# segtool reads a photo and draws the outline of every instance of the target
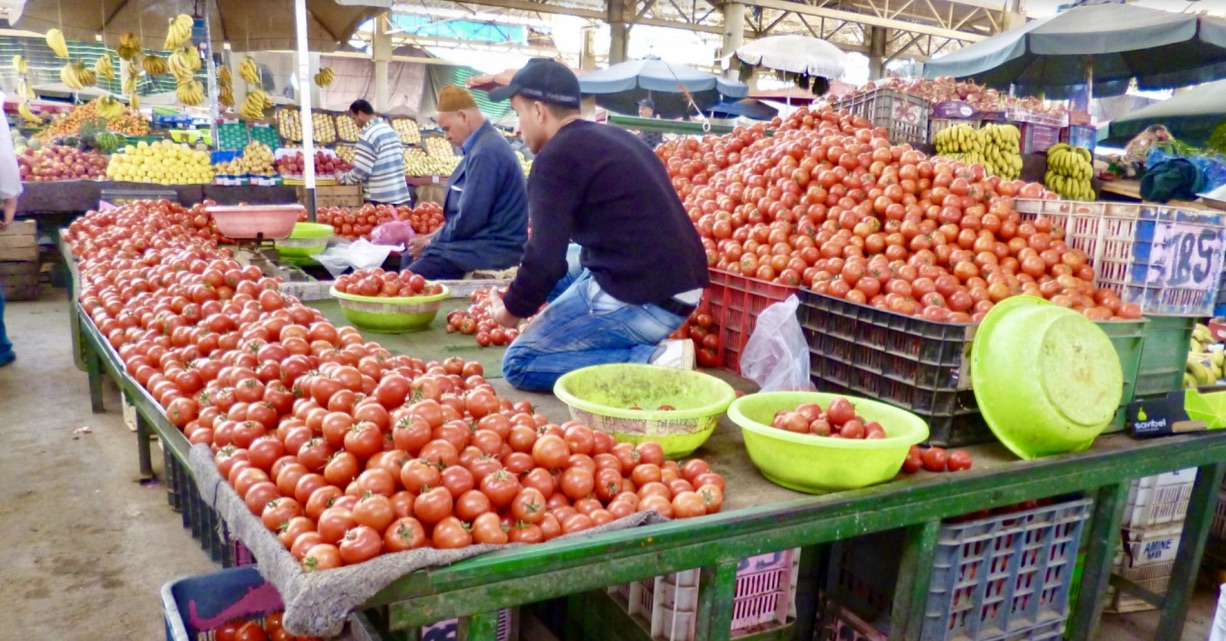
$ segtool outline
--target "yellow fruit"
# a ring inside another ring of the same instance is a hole
[[[65,37],[61,30],[57,29],[50,29],[46,35],[46,41],[48,45],[58,57],[68,58],[69,53]]]

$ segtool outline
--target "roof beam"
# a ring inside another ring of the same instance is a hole
[[[801,2],[786,0],[735,0],[742,4],[775,10],[859,23],[865,25],[894,29],[966,42],[975,42],[985,39],[985,35],[953,30],[933,25],[881,17],[869,14],[817,7]]]

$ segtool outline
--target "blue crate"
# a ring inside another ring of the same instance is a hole
[[[1137,303],[1147,315],[1172,315],[1209,316],[1213,311],[1221,284],[1226,244],[1226,218],[1221,214],[1163,206],[1142,206],[1136,219],[1130,263],[1122,290],[1117,289],[1123,301]]]
[[[1031,631],[1041,632],[1049,628],[1062,629],[1069,612],[1069,592],[1084,523],[1089,518],[1093,502],[1089,499],[1076,499],[1022,512],[992,516],[964,523],[943,524],[939,535],[930,590],[920,637],[922,641],[945,641],[951,639],[984,640],[1003,638],[1046,639],[1047,635],[1025,636]]]
[[[231,621],[259,619],[284,609],[281,597],[275,588],[264,579],[253,566],[230,569],[208,574],[180,578],[164,585],[161,591],[165,629],[167,641],[204,641],[209,638],[208,633]]]

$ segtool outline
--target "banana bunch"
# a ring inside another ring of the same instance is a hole
[[[190,42],[192,33],[193,21],[192,17],[186,14],[180,14],[170,20],[168,32],[164,46],[164,49],[170,50],[178,48]]]
[[[140,73],[140,69],[135,65],[129,65],[123,79],[122,86],[123,93],[130,96],[136,94]]]
[[[46,43],[58,57],[67,58],[69,53],[65,37],[60,29],[51,29],[46,34]]]
[[[18,89],[17,91],[18,95],[28,99],[32,99],[36,97],[35,93],[27,79],[21,78],[18,82]]]
[[[110,58],[109,54],[104,54],[95,61],[94,69],[98,77],[108,80],[113,80],[115,76],[113,64]]]
[[[35,114],[31,111],[28,102],[22,101],[18,107],[18,114],[27,122],[33,124],[42,124],[42,120]]]
[[[120,102],[111,96],[107,95],[97,100],[95,104],[95,112],[98,117],[109,119],[117,117],[121,115],[125,112],[125,106]]]
[[[80,90],[87,86],[93,86],[97,81],[97,75],[93,69],[88,68],[82,63],[78,62],[74,63],[70,62],[65,64],[60,71],[60,77],[62,82],[69,87],[75,90]]]
[[[201,68],[202,62],[198,50],[194,47],[189,46],[175,50],[169,57],[168,66],[172,75],[182,84],[193,78],[196,72]]]
[[[966,124],[961,124],[938,131],[933,140],[938,155],[947,156],[954,154],[975,154],[983,151],[983,140],[978,130]]]
[[[140,37],[135,34],[128,32],[121,34],[119,44],[116,50],[119,57],[122,59],[134,62],[142,50],[142,43]]]
[[[1011,180],[1020,178],[1023,163],[1020,151],[1020,132],[1016,126],[1009,124],[988,124],[978,131],[985,144],[985,167],[988,174]]]
[[[1047,187],[1068,200],[1095,200],[1095,195],[1089,183],[1093,173],[1092,156],[1086,148],[1072,147],[1064,143],[1058,143],[1050,148],[1047,153],[1048,167],[1044,182]]]
[[[314,77],[314,83],[320,87],[327,87],[332,84],[335,78],[335,73],[333,69],[329,67],[323,67]]]
[[[178,82],[176,88],[176,96],[181,103],[187,106],[198,106],[203,103],[205,97],[203,84],[199,81],[189,77]]]
[[[18,54],[13,56],[12,61],[13,66],[16,72],[20,76],[25,76],[28,72],[29,69],[27,60],[22,55]]]
[[[259,120],[263,118],[265,109],[272,106],[271,100],[266,93],[261,89],[254,89],[249,91],[245,100],[240,109],[240,113],[246,120]]]
[[[260,72],[257,64],[251,56],[246,56],[242,61],[240,65],[239,72],[240,76],[249,84],[254,85],[260,85]]]
[[[1210,349],[1216,342],[1207,325],[1196,323],[1190,342],[1190,351],[1187,357],[1185,373],[1183,379],[1183,387],[1187,388],[1213,384],[1226,377],[1226,352],[1221,349]]]
[[[152,77],[160,76],[166,73],[168,69],[168,65],[166,60],[156,55],[142,57],[141,65],[145,71]]]
[[[222,65],[217,67],[218,95],[218,99],[219,103],[227,107],[233,107],[235,103],[233,92],[232,77],[228,67]]]
[[[219,65],[216,69],[219,84],[228,85],[232,85],[232,75],[227,65]]]

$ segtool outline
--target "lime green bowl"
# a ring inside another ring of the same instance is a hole
[[[428,296],[406,297],[370,297],[339,292],[335,287],[330,289],[330,295],[337,299],[347,320],[358,328],[378,333],[404,333],[423,330],[428,327],[437,315],[443,300],[448,298],[449,292],[445,285],[441,293]]]
[[[305,259],[320,253],[326,249],[329,240],[334,234],[333,226],[325,224],[298,222],[294,227],[288,239],[276,241],[276,248],[280,257],[294,259]]]
[[[748,395],[736,400],[728,409],[729,417],[741,428],[745,446],[751,460],[767,480],[790,489],[813,494],[850,490],[889,481],[899,473],[910,447],[929,438],[928,426],[921,418],[909,412],[881,402],[842,395],[814,392],[767,392]],[[791,411],[802,403],[816,403],[825,408],[833,400],[841,397],[853,402],[857,414],[869,421],[878,421],[887,432],[887,438],[871,440],[833,438],[793,433],[770,426],[777,411]]]
[[[681,458],[690,454],[704,443],[714,431],[721,415],[735,398],[735,390],[726,382],[701,372],[643,364],[621,363],[593,366],[573,371],[560,377],[554,387],[554,394],[569,406],[572,417],[592,428],[611,434],[620,442],[638,443],[645,441],[659,442],[667,458]],[[670,404],[675,410],[653,409]],[[651,408],[637,411],[631,407]]]

